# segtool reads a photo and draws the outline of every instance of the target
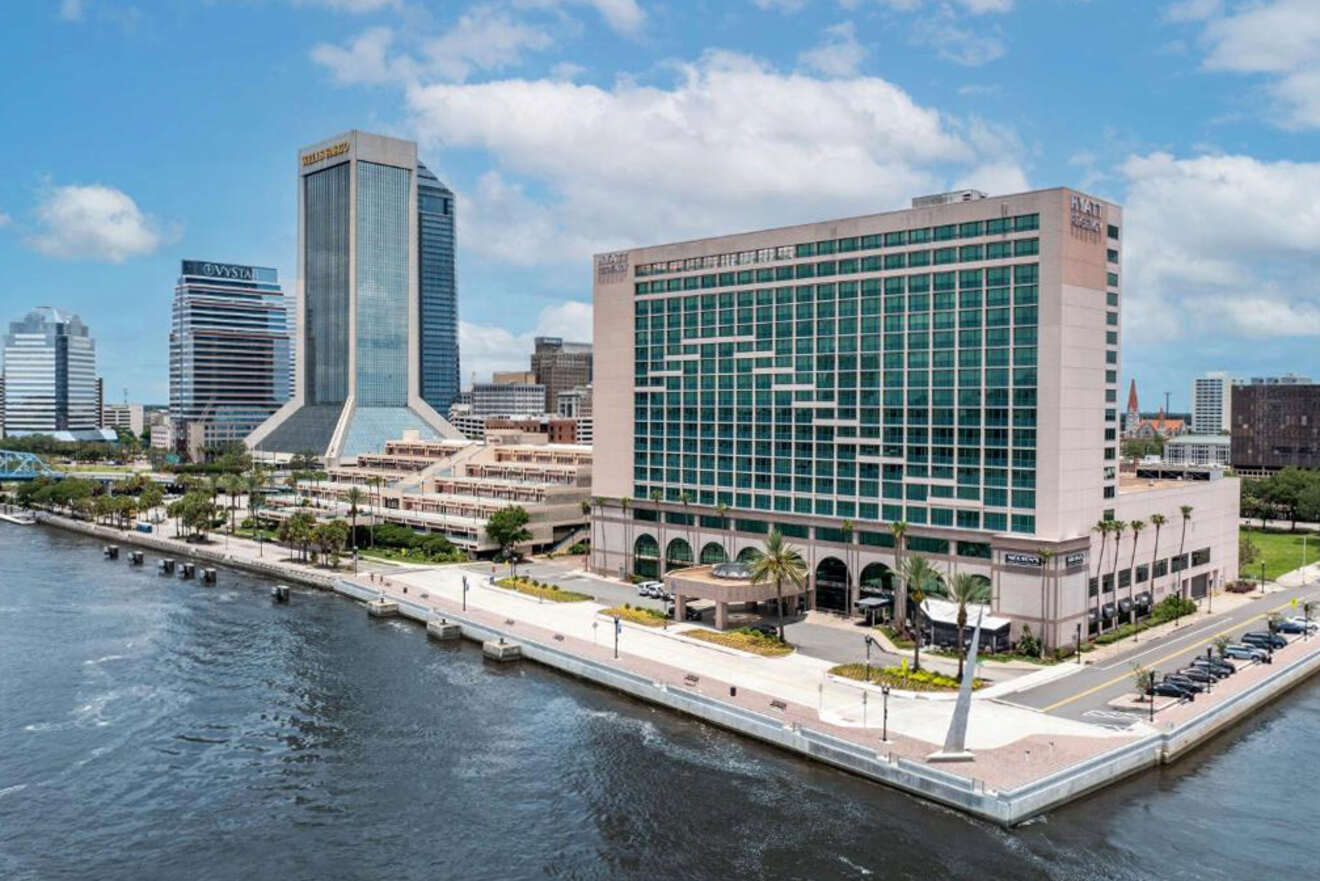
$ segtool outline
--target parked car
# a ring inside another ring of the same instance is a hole
[[[1269,658],[1268,652],[1262,648],[1241,643],[1229,644],[1225,649],[1225,657],[1243,660],[1267,662]]]
[[[1147,689],[1147,695],[1153,695],[1171,697],[1189,701],[1194,700],[1195,692],[1185,688],[1178,684],[1167,679],[1154,684],[1153,687]]]
[[[1285,647],[1288,644],[1286,638],[1276,633],[1272,633],[1265,631],[1255,631],[1244,633],[1240,640],[1250,645],[1255,645],[1267,648],[1271,647],[1276,649]]]
[[[1198,662],[1204,666],[1211,666],[1223,669],[1228,675],[1237,672],[1237,666],[1225,658],[1216,657],[1208,658],[1202,657],[1194,660],[1193,664]]]
[[[636,585],[636,594],[640,597],[647,597],[650,595],[648,586],[649,582],[641,582]]]
[[[1163,681],[1172,682],[1195,693],[1199,693],[1205,690],[1204,683],[1194,681],[1181,673],[1165,674]]]
[[[1320,628],[1320,621],[1314,618],[1307,618],[1303,616],[1290,616],[1285,620],[1298,624],[1311,633],[1316,633]]]
[[[1190,667],[1208,672],[1217,680],[1221,680],[1226,678],[1232,674],[1232,670],[1216,664],[1214,661],[1203,658],[1197,658],[1190,662]]]
[[[1212,684],[1218,681],[1220,677],[1202,668],[1193,666],[1189,666],[1178,670],[1179,674],[1194,681],[1206,684]]]
[[[639,587],[639,595],[658,599],[662,597],[664,592],[662,583],[658,581],[648,581],[642,583]]]
[[[1306,624],[1302,619],[1290,618],[1279,621],[1276,625],[1276,633],[1299,634],[1305,633],[1308,629]]]

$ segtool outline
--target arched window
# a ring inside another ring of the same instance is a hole
[[[727,561],[727,556],[724,547],[720,544],[716,542],[709,542],[702,548],[700,558],[700,563],[704,565],[712,565]]]

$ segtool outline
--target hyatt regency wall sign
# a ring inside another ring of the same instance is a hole
[[[1070,217],[1072,227],[1087,231],[1101,233],[1104,214],[1104,205],[1096,200],[1074,194],[1071,198]]]
[[[185,260],[182,264],[183,274],[233,280],[250,281],[254,280],[254,268],[250,266],[237,265]]]
[[[596,255],[595,259],[597,280],[603,282],[616,281],[627,275],[629,263],[628,252],[616,252]]]
[[[348,152],[349,148],[349,142],[344,142],[309,153],[303,156],[300,163],[305,167],[320,162],[324,160],[342,155]]]

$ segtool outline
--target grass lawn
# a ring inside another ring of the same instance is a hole
[[[1303,533],[1273,532],[1263,532],[1258,529],[1242,528],[1239,535],[1249,538],[1258,550],[1255,561],[1241,564],[1241,577],[1259,580],[1262,561],[1265,565],[1266,580],[1273,580],[1285,573],[1320,559],[1320,535],[1313,534],[1305,535],[1305,559],[1303,559]]]
[[[700,629],[689,629],[683,635],[702,641],[716,644],[767,657],[777,657],[791,654],[795,649],[793,645],[758,632],[744,629],[727,631],[715,631]]]
[[[870,682],[877,684],[887,684],[891,687],[909,691],[933,692],[938,691],[956,691],[960,685],[955,678],[927,670],[913,671],[904,667],[891,666],[883,667],[872,665],[870,669]],[[859,663],[852,663],[833,667],[829,672],[834,675],[861,681],[866,680],[866,665]],[[977,678],[973,683],[973,688],[981,688],[985,682]]]
[[[599,614],[611,617],[618,617],[627,621],[649,627],[663,627],[669,619],[661,611],[645,608],[637,608],[621,606],[617,606],[602,610]]]
[[[560,589],[557,585],[535,584],[529,579],[520,576],[516,578],[504,578],[496,581],[497,586],[531,596],[554,602],[575,602],[586,601],[594,599],[591,595]]]
[[[893,626],[881,624],[875,628],[883,633],[897,649],[912,649],[914,646],[914,640],[900,634]]]
[[[374,547],[364,546],[358,548],[359,555],[363,558],[374,558],[385,561],[404,563],[425,564],[442,564],[460,562],[466,562],[469,558],[465,553],[459,556],[445,555],[429,555],[418,549],[394,548],[378,545]]]

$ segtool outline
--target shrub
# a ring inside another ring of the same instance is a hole
[[[1018,654],[1028,656],[1039,656],[1041,649],[1040,642],[1032,632],[1029,625],[1024,624],[1022,632],[1017,644],[1016,649]]]

